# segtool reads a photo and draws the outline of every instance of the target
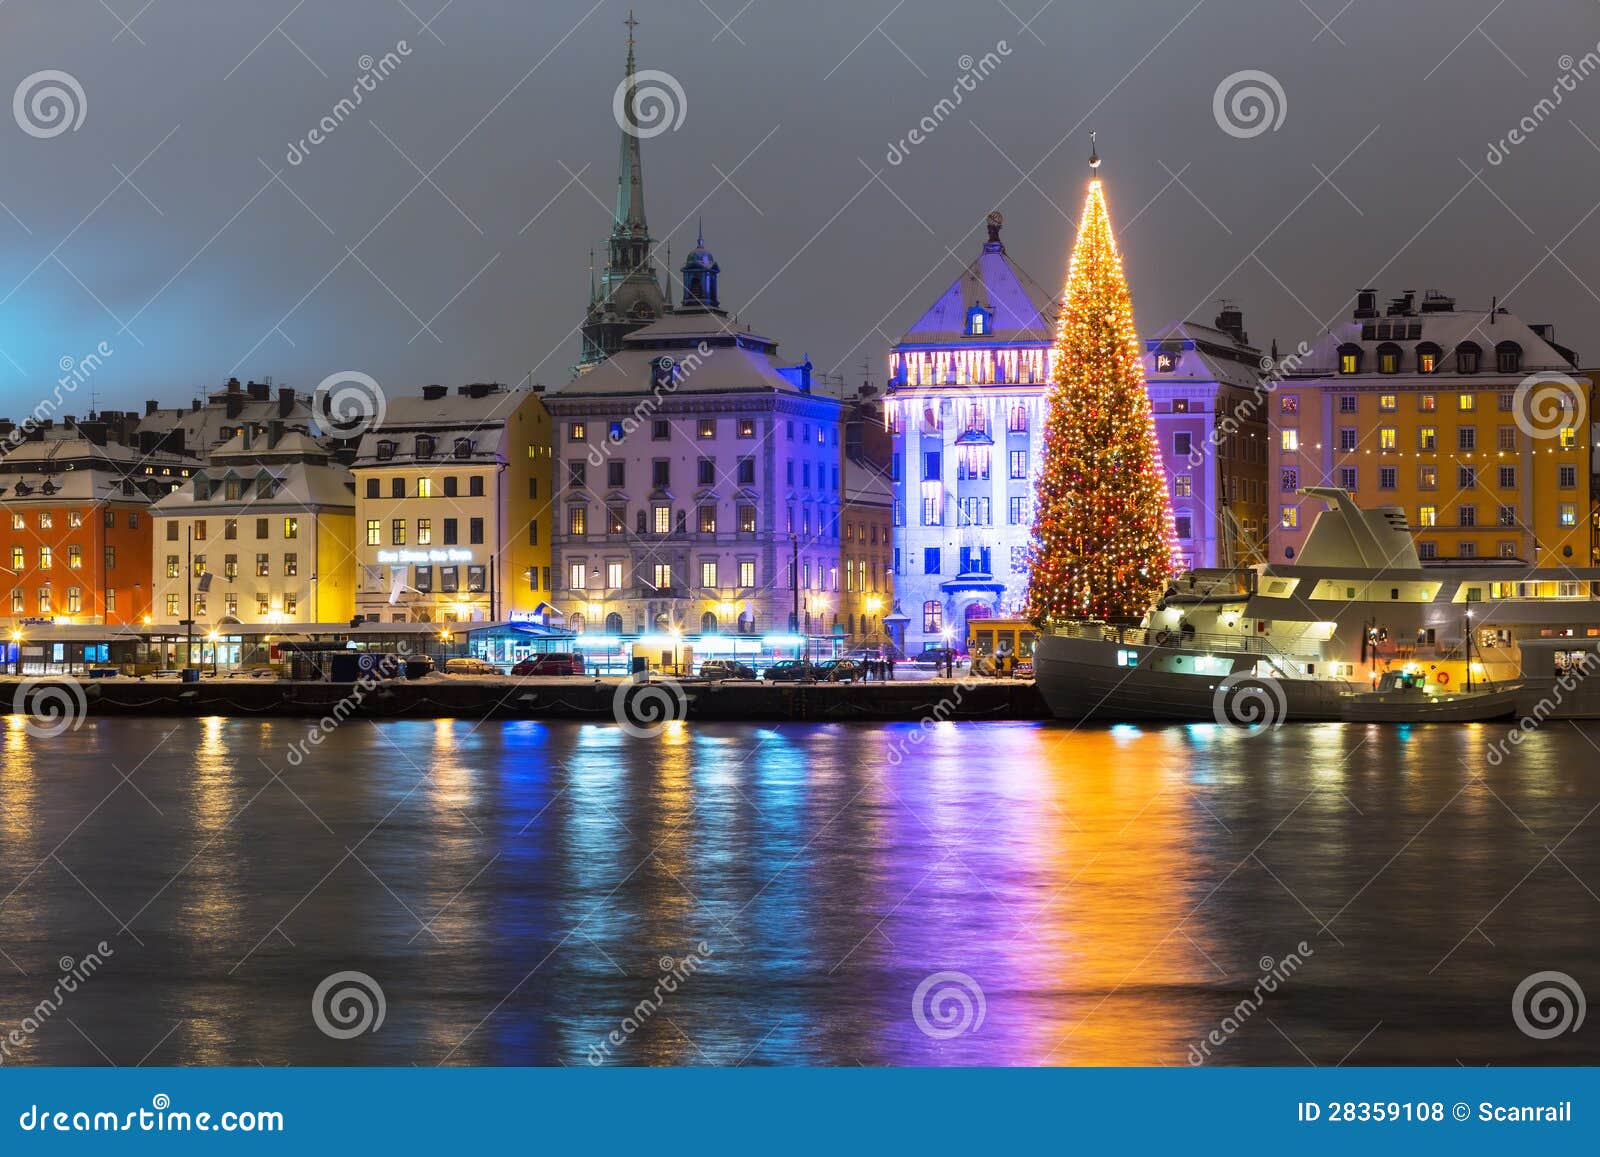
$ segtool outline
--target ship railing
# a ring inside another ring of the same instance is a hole
[[[1106,623],[1077,622],[1060,625],[1053,633],[1070,637],[1105,641],[1128,646],[1143,646],[1153,648],[1255,656],[1276,666],[1289,678],[1313,678],[1300,660],[1272,645],[1266,638],[1250,635],[1229,635],[1189,633],[1167,629],[1124,626]]]

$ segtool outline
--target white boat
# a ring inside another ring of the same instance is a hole
[[[1422,723],[1427,722],[1479,722],[1510,718],[1516,713],[1520,684],[1448,690],[1428,681],[1421,673],[1391,670],[1384,673],[1376,689],[1346,694],[1342,702],[1342,718],[1348,722]]]
[[[1290,720],[1341,720],[1350,696],[1377,690],[1386,672],[1414,673],[1444,693],[1519,681],[1521,643],[1535,639],[1585,638],[1600,628],[1600,568],[1537,568],[1515,558],[1421,562],[1403,512],[1395,506],[1364,510],[1342,489],[1314,487],[1297,492],[1326,502],[1294,564],[1268,564],[1237,571],[1196,571],[1179,575],[1139,626],[1074,622],[1041,633],[1035,643],[1035,675],[1041,694],[1056,717],[1112,722],[1155,719],[1214,720],[1253,726]]]

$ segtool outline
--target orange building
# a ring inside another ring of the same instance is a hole
[[[152,501],[192,474],[193,467],[168,456],[151,457],[70,426],[33,429],[0,457],[0,619],[13,631],[39,622],[123,625],[142,624],[151,612]]]

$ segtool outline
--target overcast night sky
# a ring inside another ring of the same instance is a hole
[[[860,0],[636,0],[638,68],[670,72],[684,91],[682,124],[643,143],[651,231],[682,261],[703,214],[707,243],[722,264],[722,302],[781,344],[780,357],[860,378],[978,250],[985,213],[1000,208],[1008,251],[1044,285],[1060,284],[1087,171],[1088,129],[1095,128],[1142,331],[1188,316],[1209,321],[1221,296],[1241,302],[1253,341],[1291,346],[1339,316],[1357,288],[1443,290],[1476,308],[1497,294],[1528,321],[1547,321],[1592,364],[1600,355],[1600,225],[1600,73],[1574,81],[1554,111],[1533,110],[1600,40],[1600,6],[1592,0],[1119,0]],[[69,73],[83,90],[82,124],[54,135],[0,116],[0,415],[28,411],[58,376],[57,363],[106,342],[114,351],[91,386],[101,408],[181,403],[235,374],[309,390],[333,370],[367,371],[391,390],[471,380],[562,382],[576,358],[591,246],[604,253],[620,137],[611,107],[625,52],[627,0],[0,0],[0,96],[44,69]],[[1242,69],[1268,72],[1283,92],[1276,128],[1224,132],[1212,107],[1219,84]],[[410,52],[325,139],[292,164],[286,154],[356,85],[364,56],[381,57],[403,40]],[[956,86],[964,61],[993,51],[999,64],[896,165],[885,155]],[[1527,116],[1535,129],[1495,165],[1485,155]]]

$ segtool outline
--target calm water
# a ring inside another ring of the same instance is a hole
[[[652,742],[596,725],[428,721],[345,724],[298,768],[285,762],[305,723],[279,720],[100,720],[41,743],[12,716],[0,728],[0,1037],[52,993],[62,956],[80,960],[103,939],[113,952],[5,1064],[585,1064],[613,1031],[610,1058],[630,1064],[1185,1064],[1270,968],[1295,972],[1210,1048],[1212,1064],[1568,1063],[1600,1061],[1600,1022],[1547,1042],[1524,1036],[1512,1018],[1512,992],[1529,973],[1559,969],[1600,991],[1600,729],[1551,724],[1498,769],[1483,754],[1500,729],[1295,726],[1253,737],[1208,726],[1082,730],[1034,725],[676,727]],[[347,1040],[324,1035],[311,1014],[318,982],[346,969],[370,974],[386,996],[382,1028]],[[982,1022],[946,1040],[922,1031],[912,1001],[925,978],[954,970],[982,992]],[[652,1009],[665,958],[682,976]]]

